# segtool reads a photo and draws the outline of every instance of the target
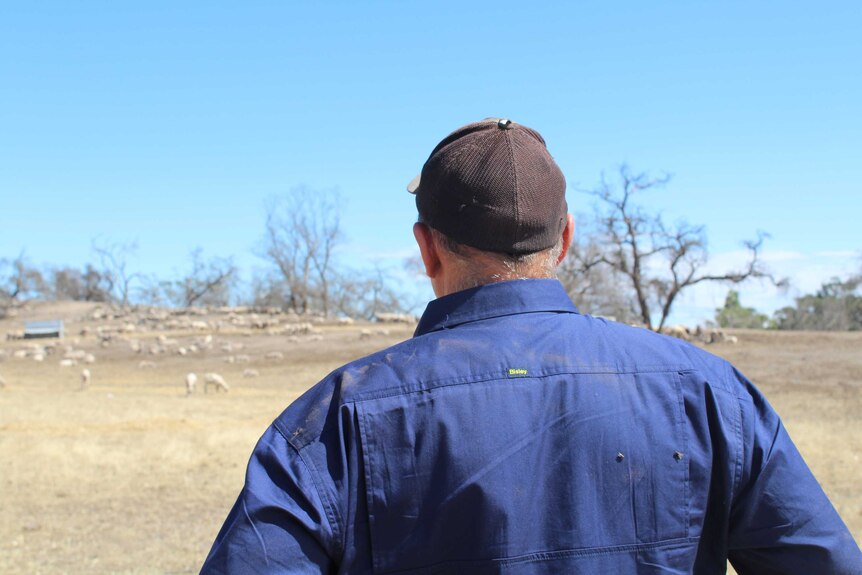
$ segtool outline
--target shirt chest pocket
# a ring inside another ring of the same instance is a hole
[[[357,404],[360,426],[374,566],[377,572],[418,569],[444,561],[465,563],[586,550],[606,550],[681,539],[689,536],[688,463],[680,381],[676,371],[633,374],[559,374],[533,378],[503,379],[450,386]]]

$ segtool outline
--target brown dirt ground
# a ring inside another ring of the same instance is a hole
[[[0,372],[8,384],[0,393],[0,573],[197,573],[214,537],[241,486],[248,456],[262,431],[283,408],[326,373],[345,362],[407,338],[412,327],[389,327],[389,332],[360,341],[359,330],[378,326],[321,326],[324,340],[287,343],[284,337],[239,330],[216,333],[214,350],[193,356],[163,355],[152,357],[136,355],[122,342],[102,349],[94,336],[75,337],[93,307],[86,304],[44,304],[0,323],[0,333],[21,328],[23,319],[66,318],[67,336],[63,343],[96,354],[92,383],[87,391],[79,391],[80,367],[59,368],[57,354],[40,363],[8,357],[0,362]],[[862,540],[862,490],[859,486],[862,451],[862,334],[738,331],[740,344],[716,344],[709,350],[728,359],[756,383],[783,418],[789,432],[858,541]],[[220,371],[232,386],[230,393],[198,393],[186,398],[182,377],[188,372]],[[251,364],[226,364],[219,344],[229,341],[246,344],[241,353],[251,356]],[[0,348],[11,352],[30,343],[0,341]],[[171,332],[170,337],[186,342],[202,334]],[[285,353],[283,360],[265,360],[264,354],[277,349]],[[245,379],[240,376],[248,366],[260,371],[258,378]],[[141,358],[155,361],[155,369],[137,369]],[[156,333],[136,334],[143,343],[155,339]]]

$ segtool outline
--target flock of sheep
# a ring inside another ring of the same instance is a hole
[[[665,326],[661,329],[661,333],[687,341],[707,344],[726,343],[737,344],[738,340],[737,336],[726,334],[723,330],[716,328],[705,328],[698,325],[694,330],[683,325],[672,325],[670,326]]]
[[[190,356],[201,354],[210,357],[220,349],[225,355],[220,358],[226,364],[250,364],[253,358],[247,353],[241,353],[245,347],[243,343],[230,340],[231,336],[248,335],[255,333],[277,336],[280,343],[323,340],[323,335],[318,327],[324,320],[318,317],[300,317],[282,313],[280,309],[235,307],[205,310],[196,308],[174,309],[152,308],[124,309],[114,307],[100,306],[75,321],[81,325],[69,345],[68,340],[29,340],[20,347],[9,352],[0,347],[0,362],[8,357],[43,362],[50,357],[63,369],[85,364],[79,375],[80,391],[88,389],[94,377],[96,354],[79,347],[84,342],[103,348],[126,349],[141,358],[137,361],[138,370],[157,368],[160,356]],[[214,371],[202,373],[204,391],[226,392],[231,389],[223,375]],[[376,320],[381,323],[412,323],[416,318],[402,314],[381,314]],[[191,371],[182,378],[187,397],[198,389],[199,375]],[[270,351],[262,356],[270,362],[285,359],[282,351]],[[16,341],[24,339],[24,331],[7,331],[6,340]],[[242,371],[242,378],[259,377],[259,370],[249,367]],[[350,318],[340,318],[331,323],[347,327],[355,322]],[[370,329],[361,329],[359,339],[370,337],[372,333]],[[388,336],[389,330],[377,328],[376,333]],[[0,388],[7,387],[7,381],[0,375]],[[222,340],[217,348],[215,336]]]

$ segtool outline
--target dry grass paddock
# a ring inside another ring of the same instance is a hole
[[[0,334],[20,327],[22,319],[66,318],[68,335],[62,343],[95,354],[89,388],[80,391],[80,366],[60,367],[57,353],[40,362],[10,356],[30,342],[0,342],[7,355],[0,363],[0,372],[8,384],[0,392],[0,573],[196,573],[243,481],[245,464],[254,443],[271,420],[296,397],[337,365],[409,337],[413,326],[386,327],[389,333],[378,333],[379,325],[318,325],[317,335],[286,338],[251,329],[233,327],[213,333],[213,348],[193,355],[167,353],[152,357],[132,352],[124,335],[103,348],[95,335],[75,336],[88,324],[92,306],[81,304],[45,304],[0,323]],[[739,331],[739,345],[715,344],[709,350],[732,361],[758,385],[782,416],[787,428],[858,541],[862,539],[862,463],[862,334],[842,334]],[[182,377],[188,372],[220,372],[231,386],[230,393],[203,393],[201,377],[198,390],[187,398]],[[225,343],[241,344],[249,362],[226,363]],[[201,337],[201,332],[171,332],[180,344]],[[142,344],[157,340],[158,332],[135,332]],[[253,367],[260,376],[243,379],[242,371]],[[155,367],[138,368],[140,360],[153,360]],[[271,351],[282,351],[283,359],[264,357]]]

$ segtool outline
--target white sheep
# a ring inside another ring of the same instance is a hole
[[[206,373],[204,376],[204,392],[207,393],[210,385],[216,386],[215,387],[216,392],[222,391],[226,392],[229,391],[229,386],[221,375],[217,373]]]
[[[255,369],[245,369],[243,372],[242,377],[247,378],[258,377],[259,375],[259,371]]]
[[[269,360],[282,360],[284,357],[283,353],[278,351],[273,351],[266,354],[265,353],[265,358]]]
[[[186,390],[188,396],[194,392],[197,381],[197,377],[195,373],[191,372],[186,374],[185,379]]]
[[[89,386],[91,379],[91,373],[89,369],[86,368],[82,370],[80,378],[81,382],[81,386],[80,388],[83,392]]]

